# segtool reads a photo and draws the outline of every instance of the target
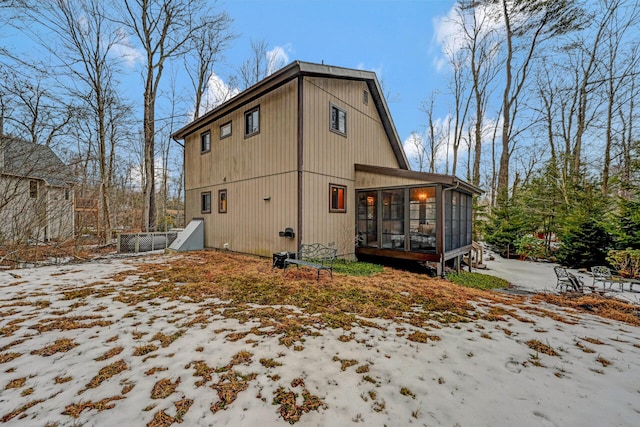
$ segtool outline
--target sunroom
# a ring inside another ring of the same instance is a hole
[[[432,263],[440,275],[444,270],[445,262],[456,257],[459,268],[460,257],[472,251],[473,196],[481,194],[481,190],[453,176],[419,172],[364,165],[356,165],[356,197],[357,209],[356,228],[358,240],[355,255],[361,255],[412,260]]]

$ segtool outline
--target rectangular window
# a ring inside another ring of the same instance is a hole
[[[202,193],[201,194],[201,212],[204,213],[210,213],[211,211],[211,192],[204,192]]]
[[[338,212],[342,213],[346,212],[346,187],[338,185],[330,184],[330,212]]]
[[[259,123],[260,113],[259,106],[253,109],[245,112],[245,137],[247,137],[258,133],[260,127]]]
[[[404,201],[405,193],[404,189],[390,189],[381,191],[382,211],[382,236],[381,247],[392,249],[405,249],[405,205]]]
[[[369,192],[358,192],[358,243],[360,246],[371,247],[379,247],[378,234],[378,191],[371,191]]]
[[[211,145],[210,132],[208,131],[201,134],[201,153],[209,152],[211,148]]]
[[[64,200],[68,201],[70,198],[70,190],[67,188],[65,188],[64,191]]]
[[[346,111],[332,104],[331,107],[331,130],[342,134],[346,136]]]
[[[34,180],[30,180],[29,183],[29,194],[30,198],[37,198],[38,196],[38,182]]]
[[[225,189],[223,190],[219,190],[218,195],[218,212],[221,213],[227,213],[227,190]]]
[[[368,91],[364,90],[363,93],[363,102],[364,104],[368,104],[369,100],[369,95]]]
[[[227,123],[220,126],[220,139],[222,139],[231,136],[232,132],[232,122]]]
[[[436,220],[437,216],[436,211],[436,187],[418,187],[416,188],[411,188],[409,194],[409,218],[410,250],[418,252],[435,253],[436,249]]]

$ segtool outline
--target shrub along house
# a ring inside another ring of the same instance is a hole
[[[267,256],[280,251],[295,251],[302,243],[318,243],[337,248],[339,256],[350,257],[360,254],[436,262],[440,270],[445,261],[469,252],[471,248],[472,214],[472,195],[481,193],[479,189],[452,176],[423,173],[411,171],[375,74],[371,72],[295,61],[177,131],[172,138],[184,141],[186,219],[203,218],[205,225],[205,246]]]

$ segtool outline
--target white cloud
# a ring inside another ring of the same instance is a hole
[[[133,190],[142,191],[143,187],[143,176],[144,172],[142,163],[137,165],[132,165],[129,171],[129,175],[131,186]],[[162,157],[156,157],[154,160],[154,169],[155,177],[154,181],[157,192],[162,186],[162,178],[164,171]],[[168,179],[171,180],[173,179],[171,172],[168,168],[167,170]]]
[[[448,170],[451,171],[453,158],[453,143],[455,128],[454,130],[453,118],[451,115],[434,119],[434,132],[437,143],[437,147],[435,159],[435,173],[445,173],[447,169],[447,161],[449,164]],[[423,171],[427,171],[430,158],[430,137],[427,130],[423,132],[417,132],[411,135],[403,141],[403,147],[412,169],[419,170],[419,156],[422,149],[426,150],[423,159]],[[485,147],[490,146],[497,125],[500,132],[501,119],[497,122],[493,119],[485,119],[482,131],[482,158],[489,156],[489,151]],[[469,132],[465,130],[463,133],[465,140],[460,145],[458,149],[458,165],[457,170],[459,175],[467,163],[467,150],[466,139]],[[416,142],[416,134],[419,142],[421,142],[424,148],[421,148]]]
[[[284,46],[275,46],[273,49],[266,52],[267,66],[267,74],[270,75],[290,62],[289,56],[287,52],[291,52],[291,47],[289,44]]]
[[[239,88],[238,88],[226,83],[223,79],[214,72],[209,79],[206,92],[201,106],[200,115],[201,115],[225,102],[240,93]]]
[[[129,37],[126,33],[124,29],[120,28],[116,30],[118,38],[118,42],[111,47],[111,53],[114,57],[122,59],[128,67],[133,68],[135,65],[143,60],[144,56],[143,52],[133,47]]]
[[[461,13],[457,2],[445,16],[440,16],[433,18],[434,34],[433,40],[440,48],[441,53],[434,58],[433,63],[436,70],[442,71],[448,63],[448,57],[456,56],[466,45],[468,37],[464,30],[465,26],[471,34],[475,26],[479,29],[479,39],[482,39],[491,34],[499,35],[503,31],[503,22],[499,19],[495,18],[501,14],[498,4],[480,4],[473,9],[475,16],[475,24],[474,23],[474,17],[468,13]],[[501,37],[496,37],[492,42],[497,43]],[[512,17],[514,22],[518,19]]]
[[[379,80],[382,78],[383,68],[383,66],[381,65],[377,67],[368,67],[363,63],[362,62],[358,64],[356,68],[359,70],[367,71],[371,71],[374,72]]]
[[[423,159],[422,170],[427,172],[431,156],[431,145],[430,138],[426,130],[423,132],[415,132],[403,141],[403,147],[410,164],[414,170],[419,170],[419,159],[421,155]],[[448,129],[451,118],[452,117],[448,116],[444,118],[438,118],[434,120],[434,132],[437,146],[435,158],[435,172],[443,172],[445,163],[447,156],[447,140],[451,136]]]

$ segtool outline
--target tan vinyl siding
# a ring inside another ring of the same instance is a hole
[[[385,132],[374,103],[370,101],[367,105],[363,101],[363,91],[368,90],[365,82],[337,79],[306,77],[304,87],[304,170],[336,177],[347,178],[353,180],[354,164],[359,163],[378,166],[398,167],[397,161]],[[346,111],[346,136],[330,131],[330,107],[331,103]]]
[[[303,243],[319,242],[325,245],[335,247],[340,255],[350,257],[354,254],[355,216],[356,208],[354,183],[355,177],[354,164],[358,163],[397,168],[398,164],[379,116],[374,102],[363,103],[363,91],[369,91],[366,82],[326,78],[306,77],[303,91],[304,95],[303,201]],[[329,184],[346,185],[346,213],[329,213]],[[346,112],[346,135],[331,131],[331,104]]]
[[[377,174],[369,172],[356,171],[355,176],[355,189],[363,189],[385,187],[420,185],[428,184],[429,183],[423,180]]]
[[[187,219],[205,218],[205,247],[223,248],[227,243],[230,250],[268,256],[277,251],[295,251],[300,236],[303,244],[317,242],[337,248],[339,254],[354,255],[356,201],[355,196],[355,163],[397,168],[398,162],[371,95],[368,103],[363,102],[363,91],[370,92],[365,81],[305,76],[303,80],[302,189],[302,231],[298,228],[298,79],[293,80],[217,119],[187,136],[185,144],[186,198]],[[346,186],[346,212],[329,212],[329,184]],[[260,129],[258,134],[248,137],[244,135],[244,113],[260,106]],[[331,104],[346,112],[346,135],[331,131]],[[200,151],[200,135],[207,131],[211,132],[211,150],[203,155]],[[227,189],[228,213],[218,213],[218,192]],[[211,192],[211,213],[201,213],[201,192]],[[220,140],[220,125],[232,121],[232,135]],[[277,235],[287,227],[294,228],[296,239],[287,239]]]
[[[241,180],[254,178],[296,170],[297,160],[296,156],[297,114],[297,85],[295,80],[257,99],[191,134],[186,138],[185,155],[186,180],[185,185],[187,190]],[[258,134],[244,138],[244,113],[260,105],[260,129]],[[203,154],[200,151],[200,135],[208,130],[211,132],[211,151]],[[220,125],[227,123],[232,120],[232,135],[220,140]]]
[[[204,218],[205,228],[205,247],[224,248],[227,242],[229,250],[267,256],[274,252],[287,250],[296,251],[296,240],[279,237],[278,232],[290,227],[296,231],[297,211],[297,174],[292,172],[213,186],[200,190],[189,190],[186,195],[187,203],[190,207],[187,219]],[[204,191],[211,191],[212,199],[211,213],[200,213],[200,194]],[[218,192],[222,189],[227,189],[227,213],[218,213]],[[192,209],[197,205],[197,210]]]
[[[187,219],[203,217],[205,222],[205,247],[223,248],[226,242],[230,250],[268,256],[275,251],[285,250],[296,251],[296,240],[279,237],[278,232],[290,227],[297,231],[297,84],[294,80],[222,117],[187,137],[185,150],[186,190],[186,209]],[[260,106],[259,133],[245,138],[244,113],[258,106]],[[211,131],[211,152],[200,154],[200,133]],[[211,191],[211,213],[201,213],[200,194],[207,191]],[[218,192],[221,188],[227,190],[227,213],[218,213]],[[220,125],[231,122],[232,126],[232,135],[220,140]]]
[[[355,195],[352,182],[344,179],[331,178],[323,175],[305,173],[303,180],[303,194],[308,208],[303,209],[303,228],[302,243],[320,243],[337,249],[340,256],[353,254],[354,250],[353,239],[355,235]],[[346,186],[346,212],[329,212],[330,202],[330,184]]]

